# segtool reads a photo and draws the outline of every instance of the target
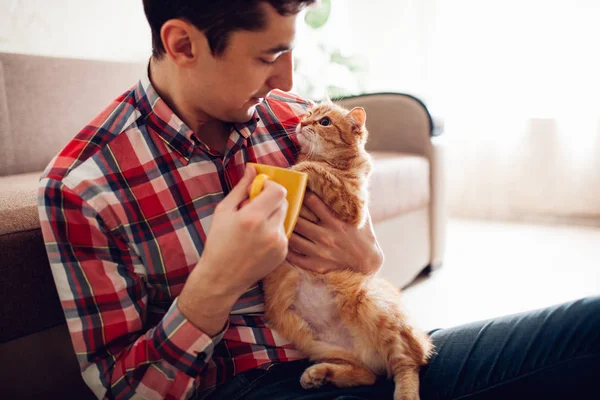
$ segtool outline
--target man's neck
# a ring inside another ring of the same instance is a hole
[[[179,80],[169,78],[174,74],[173,70],[174,66],[170,65],[165,61],[156,61],[153,57],[150,62],[149,71],[149,77],[152,84],[157,93],[167,104],[171,109],[196,135],[205,144],[212,149],[220,153],[224,153],[229,135],[229,128],[228,124],[211,117],[188,104],[179,89]]]

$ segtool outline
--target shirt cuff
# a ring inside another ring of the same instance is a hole
[[[156,328],[154,338],[157,350],[161,358],[179,370],[194,378],[200,373],[212,356],[214,348],[222,339],[229,325],[228,321],[222,330],[213,337],[209,336],[191,323],[181,312],[175,299],[170,308]]]

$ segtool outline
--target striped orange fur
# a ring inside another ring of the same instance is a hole
[[[409,324],[407,316],[401,306],[399,290],[385,280],[348,270],[318,274],[298,268],[286,262],[264,279],[265,311],[269,325],[315,362],[300,378],[303,388],[316,388],[328,382],[343,387],[374,384],[377,375],[384,375],[395,380],[395,400],[419,399],[419,368],[426,363],[431,354],[433,347],[427,335]],[[296,132],[302,148],[298,162],[292,169],[308,173],[308,187],[322,199],[340,219],[357,227],[365,224],[368,195],[367,184],[372,167],[370,157],[364,148],[368,134],[365,126],[366,114],[362,108],[355,108],[349,111],[331,103],[315,106],[302,120]]]

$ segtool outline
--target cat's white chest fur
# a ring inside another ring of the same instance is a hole
[[[345,325],[340,315],[334,294],[328,285],[305,271],[300,270],[300,278],[296,293],[296,300],[294,304],[294,310],[310,325],[317,341],[324,342],[351,352],[369,368],[377,374],[386,374],[386,367],[384,357],[373,348],[371,338],[362,337],[351,327]]]
[[[326,284],[317,280],[311,278],[308,274],[301,272],[301,278],[297,290],[297,294],[296,301],[294,305],[295,310],[312,328],[317,340],[338,346],[348,350],[352,349],[354,345],[350,330],[342,323],[334,297],[331,291]]]

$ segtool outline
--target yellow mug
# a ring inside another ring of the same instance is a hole
[[[256,197],[262,190],[266,180],[271,180],[281,185],[286,188],[287,192],[286,200],[288,201],[288,208],[284,224],[284,229],[288,238],[291,236],[301,211],[302,206],[307,184],[308,175],[305,173],[268,165],[252,163],[247,163],[256,169],[257,175],[253,181],[250,193],[250,200]]]

